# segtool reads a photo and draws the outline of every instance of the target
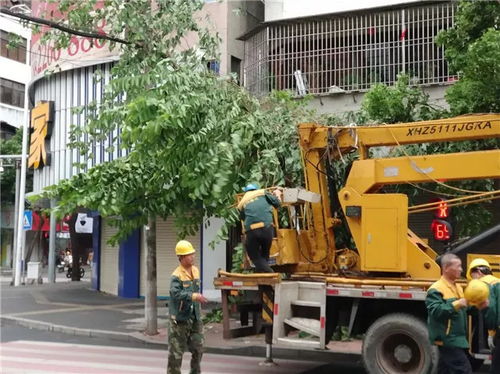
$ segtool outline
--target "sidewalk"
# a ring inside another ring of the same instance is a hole
[[[159,334],[154,336],[144,335],[144,301],[139,299],[126,299],[91,290],[89,281],[73,282],[64,279],[66,274],[58,274],[57,282],[53,284],[44,283],[40,285],[28,285],[17,287],[10,286],[10,277],[3,272],[1,279],[1,317],[2,323],[16,324],[35,329],[62,332],[74,335],[106,338],[116,340],[143,342],[146,346],[167,347],[166,324],[167,309],[164,301],[158,301],[158,322]],[[210,323],[205,326],[206,351],[212,353],[245,355],[265,357],[265,344],[263,335],[226,340],[222,338],[222,324]],[[361,345],[359,341],[351,342],[331,342],[326,351],[311,351],[273,347],[273,357],[313,360],[328,362],[343,360],[351,362],[360,360]]]

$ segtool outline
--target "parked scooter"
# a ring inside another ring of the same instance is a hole
[[[62,252],[56,257],[56,268],[58,273],[63,273],[65,270],[66,265],[64,261],[64,252],[60,251]]]
[[[59,273],[63,273],[65,270],[65,265],[64,263],[60,263],[56,265],[57,270]]]
[[[72,278],[72,265],[68,267],[66,275],[67,278]],[[80,269],[80,278],[83,278],[85,274],[85,272],[84,268],[80,266],[79,271]]]

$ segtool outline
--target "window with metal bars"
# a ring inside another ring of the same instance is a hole
[[[0,78],[0,103],[6,104],[19,107],[24,107],[24,97],[25,85],[6,79]]]
[[[366,90],[376,83],[394,84],[398,74],[403,72],[411,75],[411,82],[416,85],[446,84],[456,79],[448,70],[443,48],[436,45],[434,40],[439,31],[452,27],[456,4],[452,3],[442,3],[387,11],[338,15],[269,25],[245,41],[244,83],[248,90],[257,95],[263,95],[273,90],[292,90],[299,94],[306,92],[314,94],[360,91]]]
[[[18,44],[14,46],[10,47],[8,45],[11,39],[10,33],[4,31],[0,31],[0,54],[1,56],[26,64],[26,53],[27,41],[25,38],[21,38]]]

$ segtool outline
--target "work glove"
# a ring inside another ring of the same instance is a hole
[[[495,348],[494,341],[494,336],[488,336],[487,340],[488,346],[491,349],[489,350],[493,350]]]

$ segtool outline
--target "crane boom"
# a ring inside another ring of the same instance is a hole
[[[323,126],[311,123],[307,123],[299,125],[300,144],[303,149],[325,149],[331,141],[334,141],[337,149],[344,153],[359,149],[361,159],[367,158],[367,151],[370,147],[381,146],[392,146],[410,144],[419,144],[429,142],[436,142],[470,140],[500,137],[500,116],[496,114],[475,114],[445,119],[388,125],[365,126],[353,127]]]
[[[408,229],[408,198],[404,194],[378,193],[382,186],[394,184],[435,182],[439,180],[462,180],[500,177],[500,149],[485,151],[394,157],[389,158],[369,157],[369,148],[379,146],[396,146],[421,143],[500,138],[500,114],[481,114],[456,117],[447,119],[390,125],[351,127],[325,126],[309,123],[299,125],[300,144],[305,160],[306,189],[321,195],[321,203],[311,205],[311,210],[313,225],[311,245],[315,259],[335,260],[335,238],[333,227],[334,218],[332,200],[340,204],[359,255],[359,267],[361,271],[401,274],[415,278],[433,279],[439,276],[439,268],[435,261],[436,252]],[[359,159],[353,162],[344,187],[335,195],[331,190],[329,167],[333,161],[352,151],[358,151]]]

